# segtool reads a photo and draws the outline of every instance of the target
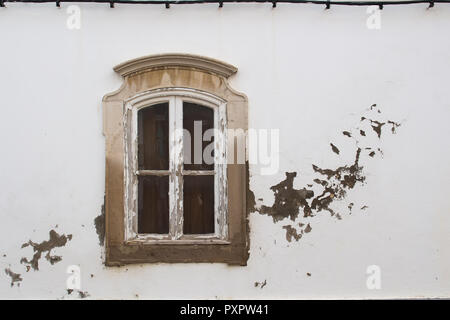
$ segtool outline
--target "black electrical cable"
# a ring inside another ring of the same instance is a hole
[[[46,3],[55,2],[58,8],[61,2],[70,3],[105,3],[110,4],[110,8],[114,8],[114,4],[163,4],[169,9],[171,4],[206,4],[215,3],[219,4],[219,7],[222,7],[224,3],[272,3],[274,9],[278,3],[309,4],[325,5],[328,10],[332,5],[349,6],[378,6],[382,10],[384,6],[395,5],[429,4],[429,8],[434,7],[435,3],[450,4],[450,0],[406,0],[402,1],[397,0],[391,1],[354,1],[310,0],[113,0],[115,1],[107,0],[0,0],[0,7],[5,7],[5,3]]]

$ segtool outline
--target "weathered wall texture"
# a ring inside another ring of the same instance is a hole
[[[7,9],[0,9],[0,45],[0,102],[2,111],[0,177],[0,298],[130,298],[298,298],[450,296],[450,142],[450,92],[448,88],[450,69],[450,7],[438,5],[429,10],[423,5],[383,9],[381,30],[366,29],[366,8],[333,7],[325,12],[320,6],[280,5],[273,11],[270,5],[225,5],[220,11],[216,5],[174,6],[169,10],[159,6],[116,5],[115,9],[100,5],[81,5],[82,23],[80,31],[66,29],[66,6],[9,4]],[[234,267],[221,264],[153,264],[108,268],[103,265],[104,147],[102,127],[101,97],[118,88],[122,81],[111,67],[128,59],[163,52],[185,52],[212,57],[236,65],[240,71],[230,79],[231,86],[246,94],[249,100],[249,128],[280,129],[280,168],[276,174],[263,176],[258,165],[250,165],[250,227],[251,249],[247,267]],[[77,264],[81,271],[81,289],[75,292],[66,290],[67,268]],[[381,267],[381,290],[368,290],[366,268],[371,265]]]

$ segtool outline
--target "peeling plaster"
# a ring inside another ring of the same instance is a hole
[[[62,256],[52,255],[50,251],[57,247],[62,247],[66,245],[66,243],[72,239],[72,235],[59,235],[56,231],[52,229],[49,233],[49,240],[36,243],[31,240],[23,244],[22,244],[21,248],[25,248],[31,246],[34,252],[33,258],[30,261],[27,257],[23,257],[19,260],[21,264],[26,264],[26,272],[30,272],[31,268],[35,271],[39,271],[39,261],[42,257],[42,253],[46,253],[44,257],[52,265],[62,260]],[[11,277],[11,288],[17,281],[17,286],[20,286],[19,282],[23,280],[20,274],[13,272],[8,268],[4,270],[6,274]],[[5,253],[2,257],[6,257]]]
[[[312,228],[309,223],[308,223],[304,230],[305,233],[307,233],[311,232]]]
[[[266,286],[267,282],[267,280],[262,281],[264,282],[255,282],[254,285],[256,287],[260,287],[258,288],[262,289]]]
[[[332,151],[338,155],[340,154],[340,150],[332,143],[330,143],[330,145],[332,149]]]
[[[286,230],[286,240],[289,242],[291,242],[293,238],[294,240],[299,241],[302,237],[304,233],[308,233],[311,232],[312,228],[309,223],[305,226],[306,225],[302,223],[298,223],[299,228],[300,226],[300,232],[296,232],[298,231],[291,225],[286,225],[282,228]],[[305,228],[301,229],[303,226]]]
[[[366,120],[370,122],[372,128],[376,133],[379,139],[380,137],[381,139],[382,127],[387,124],[391,126],[391,131],[394,135],[395,134],[397,129],[401,124],[391,120],[387,120],[386,122],[382,122],[368,118],[363,116],[362,118],[361,116],[361,122]],[[377,108],[377,104],[373,104],[370,108],[370,110]],[[365,136],[365,132],[361,130],[361,135]],[[378,107],[377,112],[381,114],[381,111]]]
[[[399,123],[394,122],[394,121],[389,120],[386,122],[392,126],[391,128],[391,132],[394,134],[395,134],[398,127],[400,127],[401,124]]]
[[[247,213],[247,220],[249,215],[249,214],[256,211],[256,203],[255,196],[251,189],[250,188],[250,175],[249,164],[247,160],[246,165],[247,178],[246,185],[246,206],[247,210],[246,215]]]
[[[282,220],[288,217],[293,221],[295,220],[299,213],[299,207],[303,207],[304,216],[306,217],[311,215],[311,208],[307,200],[308,199],[314,196],[314,192],[305,188],[299,189],[293,189],[293,182],[298,173],[294,172],[286,172],[286,179],[278,184],[269,188],[274,192],[275,198],[274,204],[270,207],[264,205],[258,210],[262,214],[266,214],[272,217],[274,222]]]
[[[353,213],[352,212],[352,211],[354,204],[352,201],[351,203],[349,203],[347,207],[348,207],[349,211],[349,214]]]
[[[299,234],[296,229],[290,225],[286,225],[282,228],[286,230],[286,240],[289,242],[291,242],[293,238],[294,239],[298,242],[301,238],[303,234],[303,229]]]
[[[361,122],[366,120],[370,121],[372,129],[375,131],[379,139],[381,136],[381,134],[382,126],[386,124],[375,120],[368,119],[365,117],[361,117]]]
[[[105,205],[103,204],[101,208],[101,214],[94,219],[94,223],[97,235],[98,235],[99,240],[99,244],[102,246],[104,245],[105,235]]]
[[[88,297],[91,295],[86,291],[77,290],[71,289],[67,289],[67,294],[70,295],[74,292],[78,293],[78,297],[81,299],[83,299]]]
[[[15,273],[8,268],[7,269],[6,267],[5,272],[9,277],[10,275],[11,281],[11,286],[12,288],[17,281],[17,286],[20,286],[20,282],[24,279],[21,278],[21,274]]]
[[[20,264],[21,263],[27,264],[27,273],[30,269],[30,266],[34,271],[39,270],[39,261],[42,257],[42,253],[47,252],[45,257],[52,265],[62,260],[61,256],[51,256],[51,250],[57,247],[62,247],[66,245],[66,243],[72,239],[72,235],[59,235],[56,231],[52,230],[49,233],[49,240],[39,243],[35,243],[30,240],[26,243],[23,244],[21,248],[24,248],[29,246],[33,247],[34,254],[32,259],[30,260],[24,257],[20,260]]]
[[[248,207],[251,212],[255,211],[273,218],[274,223],[289,218],[294,222],[302,210],[303,212],[303,218],[313,217],[322,211],[326,211],[339,220],[342,219],[341,213],[335,211],[331,206],[334,201],[345,199],[348,191],[358,185],[364,185],[366,178],[363,172],[363,167],[360,163],[360,159],[362,155],[362,149],[359,145],[360,141],[356,139],[356,149],[353,163],[341,166],[334,169],[326,168],[322,168],[312,163],[312,170],[320,176],[312,180],[317,187],[321,187],[322,191],[316,196],[313,190],[305,188],[295,189],[293,187],[294,180],[297,175],[297,172],[286,172],[286,179],[275,185],[270,188],[274,192],[275,199],[272,206],[262,205],[259,209],[255,206],[254,195],[249,189],[247,202],[252,205]],[[360,122],[369,122],[372,129],[378,138],[381,139],[383,125],[391,125],[391,133],[395,134],[401,123],[390,120],[382,121],[376,120],[371,116],[366,115],[360,118]],[[311,232],[312,228],[309,223],[305,228],[303,223],[299,223],[299,230],[292,224],[283,225],[282,227],[286,232],[286,240],[290,243],[293,239],[298,242],[305,233]],[[367,111],[381,115],[381,110],[374,104]],[[338,147],[330,142],[331,149],[335,154],[340,155],[340,151]],[[373,147],[367,147],[363,150],[372,150],[368,155],[371,159],[376,153]],[[366,137],[366,132],[358,126],[355,130],[363,137]],[[350,130],[346,130],[341,133],[348,138],[353,138]],[[347,207],[351,215],[354,203],[350,202]],[[359,210],[364,210],[369,207],[365,205]],[[377,150],[383,156],[382,150],[378,147]],[[307,184],[308,188],[312,188],[314,184]]]
[[[315,179],[314,182],[321,184],[324,188],[323,192],[312,200],[311,208],[319,212],[323,210],[330,212],[332,216],[336,214],[333,209],[330,208],[330,204],[337,199],[341,200],[346,196],[347,190],[355,187],[356,183],[364,183],[365,178],[362,174],[363,167],[359,165],[359,160],[361,152],[359,147],[356,152],[355,160],[353,164],[339,167],[335,170],[329,169],[322,169],[313,164],[313,170],[318,173],[326,176],[326,180]],[[337,215],[338,219],[341,215]]]
[[[348,137],[352,137],[351,133],[348,131],[343,131],[342,134]]]

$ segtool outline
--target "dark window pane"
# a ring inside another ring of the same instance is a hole
[[[206,130],[214,128],[214,111],[210,108],[191,103],[183,102],[183,128],[189,132],[189,136],[184,135],[184,170],[214,170],[214,152],[213,148],[214,138],[212,135],[209,141],[203,141],[203,137]],[[203,156],[205,148],[207,148],[205,155],[205,157]],[[197,128],[197,135],[193,135],[196,132],[195,127]]]
[[[203,234],[214,233],[214,175],[209,176],[184,176],[184,217],[183,234]]]
[[[168,123],[169,125],[169,107],[168,103],[163,103],[144,108],[138,111],[138,157],[139,169],[156,170],[168,170],[169,166],[169,146],[168,142],[169,132]]]
[[[169,197],[168,193],[169,187],[169,176],[139,176],[138,201],[138,233],[148,233],[167,234],[169,231]]]

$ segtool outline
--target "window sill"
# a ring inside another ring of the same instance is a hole
[[[172,246],[181,245],[229,245],[232,243],[229,241],[218,239],[192,239],[170,240],[158,240],[136,239],[132,239],[134,240],[129,240],[124,243],[127,245],[174,245]]]

